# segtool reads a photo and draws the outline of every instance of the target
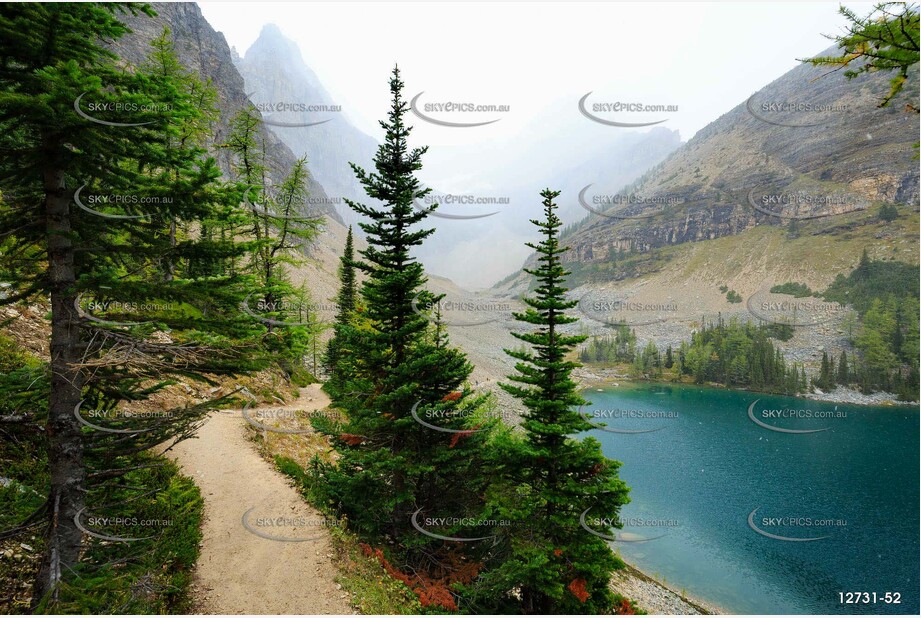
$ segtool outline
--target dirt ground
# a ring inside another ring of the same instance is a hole
[[[169,453],[200,488],[205,501],[202,545],[193,585],[198,612],[212,614],[353,614],[346,595],[335,581],[337,570],[331,560],[333,553],[328,531],[321,515],[310,507],[282,475],[258,455],[252,442],[247,439],[246,423],[240,411],[213,412],[195,438],[182,442]],[[328,402],[318,388],[310,388],[285,408],[310,410],[324,407]]]

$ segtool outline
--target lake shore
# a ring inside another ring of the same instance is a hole
[[[624,595],[649,614],[662,615],[717,615],[733,613],[701,599],[695,598],[673,589],[663,582],[651,576],[625,561],[625,568],[614,573],[612,579],[612,588],[618,593]],[[630,381],[624,376],[614,374],[603,377],[586,372],[582,369],[574,371],[573,376],[581,388],[597,388],[603,386],[619,385],[620,381]]]
[[[870,394],[865,394],[853,389],[839,386],[835,390],[828,392],[819,391],[811,393],[799,393],[795,397],[819,401],[869,406],[919,406],[918,402],[899,401],[894,393],[878,392]],[[652,384],[696,386],[690,383],[651,379],[639,379],[620,373],[611,368],[584,366],[573,371],[573,376],[581,388],[600,388],[616,386],[623,384],[640,384],[645,383]],[[727,390],[748,390],[731,388],[718,384],[707,384],[702,386]]]
[[[625,568],[614,573],[612,580],[612,588],[620,594],[624,595],[649,614],[664,615],[718,615],[734,613],[702,600],[688,596],[671,588],[664,583],[627,563]]]

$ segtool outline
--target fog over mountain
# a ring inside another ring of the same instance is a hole
[[[354,223],[357,217],[340,198],[361,199],[364,195],[347,163],[354,162],[366,168],[370,167],[377,143],[374,139],[355,128],[348,120],[347,111],[299,111],[298,106],[338,106],[311,69],[303,61],[297,45],[281,33],[277,26],[270,24],[265,26],[256,42],[247,50],[242,58],[237,55],[236,64],[245,81],[247,93],[266,118],[266,124],[290,148],[299,156],[307,156],[310,171],[331,197],[336,210],[346,223]],[[294,110],[277,108],[287,106],[295,106]],[[318,122],[309,126],[282,126],[287,125],[304,125]]]
[[[468,288],[487,287],[520,268],[530,251],[524,243],[535,238],[529,220],[539,206],[538,193],[546,184],[562,190],[560,216],[568,223],[575,223],[589,213],[577,205],[576,197],[583,186],[594,184],[594,190],[616,192],[682,144],[677,132],[659,127],[641,131],[612,128],[606,132],[578,113],[575,100],[568,105],[556,101],[516,136],[497,139],[482,131],[483,139],[430,148],[423,161],[422,180],[433,189],[432,200],[418,206],[428,208],[436,201],[443,202],[427,223],[437,230],[418,254],[429,273],[447,277]],[[370,170],[378,141],[353,126],[346,109],[310,111],[310,107],[337,105],[314,71],[304,63],[301,50],[272,23],[263,28],[256,42],[235,60],[251,99],[266,116],[266,125],[298,156],[307,155],[310,171],[327,192],[343,220],[351,224],[358,220],[341,198],[368,202],[348,163],[353,162]],[[438,115],[423,114],[421,102],[413,124],[422,125]],[[446,131],[478,131],[481,127],[445,127]]]

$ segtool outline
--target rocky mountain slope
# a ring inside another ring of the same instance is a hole
[[[602,196],[600,210],[563,235],[569,251],[565,259],[580,321],[572,329],[597,334],[608,332],[611,323],[623,321],[634,327],[641,344],[652,339],[661,347],[678,344],[705,320],[736,316],[744,320],[756,319],[749,307],[752,300],[783,301],[793,297],[769,294],[772,286],[797,281],[819,291],[855,267],[864,249],[873,258],[918,263],[919,195],[918,151],[919,115],[905,109],[906,104],[918,105],[918,68],[901,96],[888,108],[876,107],[889,88],[889,75],[868,73],[848,82],[841,74],[802,65],[775,80],[706,127],[639,180],[613,195],[591,190],[584,200],[592,206]],[[798,328],[790,341],[779,343],[787,358],[815,369],[824,349],[835,355],[848,348],[847,333],[850,310],[835,305],[807,310],[808,327]],[[521,275],[508,278],[492,290],[497,296],[513,297],[527,290],[531,282]],[[895,205],[899,217],[891,222],[879,217],[883,205]]]
[[[121,17],[133,31],[115,43],[113,49],[124,61],[136,66],[143,63],[150,51],[150,42],[168,28],[179,58],[183,65],[211,82],[217,93],[220,114],[214,130],[214,138],[210,149],[225,174],[229,174],[231,165],[227,152],[219,147],[229,133],[230,120],[243,106],[251,104],[243,78],[235,66],[232,52],[223,34],[216,32],[203,16],[197,3],[152,3],[157,16],[153,18],[143,15]],[[308,160],[309,177],[310,213],[325,216],[325,230],[312,245],[304,248],[308,263],[292,272],[294,282],[298,284],[306,281],[315,302],[322,304],[333,296],[337,287],[336,270],[344,242],[346,229],[318,176],[313,163]],[[279,184],[297,159],[295,155],[267,123],[260,130],[267,154],[270,182]],[[321,307],[321,313],[332,315],[328,307]]]
[[[203,16],[197,3],[152,3],[152,7],[158,14],[152,18],[145,15],[122,15],[121,19],[133,30],[113,44],[113,49],[123,61],[135,66],[143,64],[151,51],[150,42],[168,28],[180,62],[188,69],[198,73],[203,80],[210,81],[217,93],[220,114],[214,130],[214,138],[211,150],[224,173],[229,173],[231,164],[228,152],[218,147],[229,134],[229,125],[235,114],[250,102],[244,87],[244,81],[234,66],[230,49],[223,35],[213,29]],[[277,183],[281,181],[296,159],[292,151],[264,124],[260,130],[268,160],[270,182]],[[311,195],[321,199],[327,197],[324,189],[313,174],[308,187]],[[335,216],[333,210],[320,208],[318,214]]]
[[[882,203],[896,204],[904,213],[917,210],[919,178],[915,144],[919,131],[918,114],[904,111],[905,102],[917,103],[917,72],[900,100],[885,109],[876,106],[888,89],[889,75],[869,74],[848,82],[841,73],[828,73],[828,69],[801,65],[774,81],[699,132],[695,137],[627,189],[639,199],[587,219],[568,239],[571,262],[592,266],[605,264],[617,250],[641,253],[664,247],[740,234],[757,226],[790,227],[790,221],[807,222],[831,235],[841,234],[842,216],[870,212]],[[591,268],[599,280],[620,278],[602,268]],[[823,111],[801,111],[801,105],[810,105]]]
[[[305,64],[296,43],[285,37],[274,23],[264,26],[258,38],[242,57],[237,59],[236,66],[245,81],[246,90],[253,102],[271,114],[267,120],[272,131],[298,156],[307,156],[311,171],[332,198],[332,203],[343,220],[354,223],[356,216],[340,198],[366,199],[348,163],[354,161],[366,169],[372,168],[372,160],[377,148],[377,141],[351,125],[344,111],[330,111],[341,106],[335,102],[312,69]],[[312,108],[325,106],[329,109],[319,111],[306,111]]]

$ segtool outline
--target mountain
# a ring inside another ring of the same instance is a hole
[[[369,170],[377,147],[377,141],[354,127],[314,73],[304,62],[297,44],[284,36],[275,24],[264,25],[258,38],[236,65],[245,82],[246,91],[257,106],[272,112],[266,120],[274,133],[298,156],[307,156],[311,172],[332,198],[332,203],[343,220],[354,223],[357,217],[351,209],[341,201],[342,197],[363,200],[367,199],[348,163],[354,162]],[[325,111],[305,111],[315,107],[322,107]]]
[[[824,69],[801,64],[701,130],[688,142],[627,190],[639,199],[588,218],[566,238],[572,249],[568,261],[578,264],[584,280],[618,279],[627,273],[606,268],[616,250],[644,253],[671,246],[741,234],[757,226],[788,227],[790,220],[809,227],[809,234],[842,235],[871,221],[870,213],[883,202],[898,205],[903,212],[917,211],[919,184],[917,157],[918,114],[904,111],[904,100],[884,109],[876,106],[889,87],[889,75],[869,73],[850,81]],[[917,102],[917,71],[905,91]],[[796,105],[810,105],[827,111],[815,112],[797,111]]]
[[[577,116],[569,126],[560,120],[574,115],[551,106],[518,137],[506,143],[479,143],[472,147],[446,146],[431,149],[424,158],[425,169],[462,169],[457,182],[443,181],[444,187],[434,187],[433,195],[504,199],[499,208],[443,205],[439,211],[449,217],[431,217],[426,223],[437,230],[416,254],[430,273],[449,278],[466,287],[484,287],[518,269],[529,252],[524,243],[533,236],[529,221],[539,189],[533,179],[564,189],[573,197],[585,183],[599,183],[617,187],[632,181],[680,145],[678,134],[661,128],[643,133],[623,132],[601,136]],[[378,142],[352,125],[343,111],[277,111],[280,103],[297,108],[312,106],[329,108],[337,105],[312,69],[305,64],[297,44],[283,35],[277,26],[268,24],[237,65],[252,100],[262,108],[275,111],[267,120],[271,129],[296,155],[307,155],[311,170],[335,201],[342,197],[369,202],[348,164],[353,162],[371,170]],[[588,214],[573,198],[563,206],[566,220],[576,221]],[[340,199],[335,205],[342,220],[352,223],[358,219]],[[480,219],[452,218],[458,214],[479,214],[492,211],[498,214]]]
[[[738,317],[744,320],[765,319],[749,307],[760,298],[781,319],[805,321],[789,341],[778,343],[788,360],[805,363],[812,372],[824,351],[835,357],[843,350],[853,351],[848,338],[849,311],[833,303],[826,306],[811,301],[789,304],[793,297],[770,292],[772,287],[795,282],[819,291],[856,267],[865,249],[871,259],[919,263],[919,221],[918,114],[905,106],[918,107],[918,72],[916,67],[902,94],[887,108],[877,106],[889,89],[890,74],[870,73],[849,81],[840,73],[803,64],[780,77],[714,121],[635,182],[612,195],[591,189],[585,200],[598,211],[564,233],[562,243],[569,248],[563,260],[581,320],[573,329],[599,334],[609,332],[610,324],[623,321],[633,326],[641,343],[654,340],[661,349],[684,340],[707,319]],[[527,276],[513,275],[494,287],[493,293],[512,298],[532,285]],[[894,221],[881,216],[883,206],[894,207],[899,215]],[[801,304],[808,317],[795,313]],[[606,197],[596,206],[591,198]]]
[[[682,144],[678,132],[662,128],[655,128],[644,132],[626,131],[600,132],[571,109],[552,103],[513,139],[431,149],[426,156],[427,161],[445,168],[452,166],[464,173],[446,189],[432,192],[438,196],[502,199],[504,203],[485,205],[443,204],[426,223],[435,227],[435,232],[419,254],[427,269],[469,288],[486,287],[511,273],[518,272],[531,251],[524,243],[536,241],[535,227],[530,222],[540,210],[540,191],[546,187],[561,191],[559,216],[567,224],[574,224],[588,215],[588,211],[578,205],[577,196],[586,185],[613,190],[635,180],[645,171],[662,160]],[[444,217],[486,214],[496,213],[488,217],[469,219]]]
[[[123,60],[134,66],[143,64],[151,50],[150,43],[168,27],[180,62],[188,69],[198,73],[203,80],[210,81],[217,93],[220,116],[215,127],[213,144],[210,150],[225,173],[230,172],[230,160],[228,152],[218,147],[229,134],[229,125],[234,115],[244,106],[250,103],[244,87],[244,81],[234,66],[232,53],[223,35],[215,31],[204,18],[196,3],[154,3],[150,5],[158,14],[153,18],[141,14],[134,16],[122,14],[121,18],[133,31],[115,42],[112,48]],[[260,130],[268,160],[270,182],[279,184],[296,159],[290,149],[264,125]],[[320,198],[326,198],[324,187],[314,179],[310,179],[308,187],[311,195]],[[323,207],[324,199],[318,199],[318,214],[336,217],[334,209]]]
[[[135,66],[142,64],[150,52],[150,42],[168,28],[180,62],[188,69],[198,73],[202,79],[210,81],[217,93],[219,118],[214,129],[214,138],[209,149],[226,175],[230,173],[230,159],[227,152],[219,147],[229,134],[230,121],[239,110],[250,103],[244,80],[234,64],[234,53],[228,45],[224,36],[210,26],[196,3],[152,3],[157,17],[122,15],[122,19],[133,31],[115,42],[112,49],[126,62]],[[308,182],[309,195],[316,205],[311,205],[311,213],[325,216],[324,232],[309,246],[303,249],[308,263],[293,270],[292,277],[296,284],[307,282],[315,302],[323,303],[334,296],[338,286],[337,268],[345,237],[346,229],[318,176],[311,161],[307,163],[311,173]],[[280,183],[296,161],[297,155],[265,124],[259,129],[266,153],[269,181],[275,184]],[[333,312],[324,306],[323,315],[329,317]]]

